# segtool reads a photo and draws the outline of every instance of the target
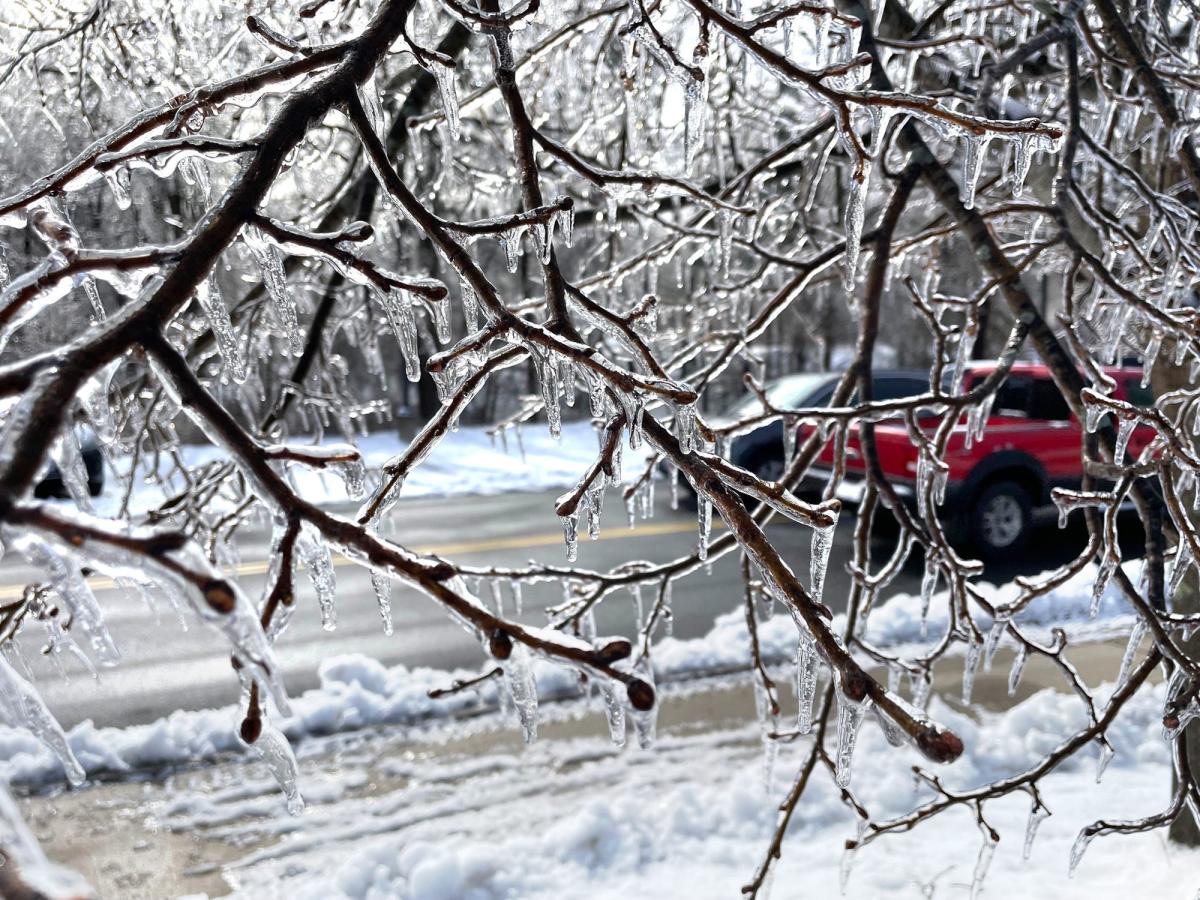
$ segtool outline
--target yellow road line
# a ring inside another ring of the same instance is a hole
[[[412,552],[423,555],[449,556],[549,546],[563,543],[564,538],[561,532],[494,538],[411,547]],[[624,527],[612,528],[602,531],[598,540],[626,540],[694,531],[697,526],[693,521],[674,521],[642,522],[633,530]],[[266,574],[269,569],[269,560],[257,560],[240,563],[230,571],[240,577]],[[24,585],[0,586],[0,602],[15,600],[22,596]],[[104,590],[116,587],[113,579],[99,576],[86,579],[93,590]],[[352,560],[336,554],[332,560],[335,567],[359,565]],[[724,527],[719,519],[713,522],[714,530]]]

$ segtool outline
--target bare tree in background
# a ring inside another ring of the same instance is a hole
[[[653,646],[676,584],[726,552],[742,555],[751,636],[758,594],[784,605],[797,624],[797,727],[784,727],[775,685],[754,646],[765,742],[813,736],[765,857],[744,890],[758,895],[811,778],[832,777],[863,824],[853,849],[961,806],[974,811],[984,836],[975,877],[981,883],[998,835],[987,822],[988,802],[1018,791],[1031,798],[1030,835],[1045,815],[1038,782],[1070,756],[1108,750],[1107,729],[1161,665],[1170,678],[1163,722],[1174,752],[1175,790],[1161,814],[1135,821],[1098,821],[1081,832],[1072,865],[1095,835],[1143,831],[1200,818],[1194,774],[1200,663],[1186,648],[1200,615],[1172,602],[1200,553],[1188,511],[1200,458],[1186,435],[1200,420],[1192,378],[1142,408],[1115,399],[1103,367],[1128,355],[1186,370],[1200,363],[1194,305],[1200,164],[1190,129],[1200,110],[1200,26],[1191,0],[838,3],[672,0],[593,4],[528,0],[313,0],[295,10],[265,2],[244,20],[218,17],[214,5],[100,0],[79,7],[31,2],[3,13],[2,128],[7,176],[0,327],[0,535],[6,548],[45,568],[46,580],[5,611],[5,639],[35,623],[106,664],[118,657],[82,568],[166,590],[228,638],[246,709],[240,735],[269,763],[293,806],[301,804],[293,753],[267,713],[289,708],[270,646],[294,613],[294,568],[309,568],[327,628],[336,623],[332,551],[370,568],[386,630],[394,579],[419,588],[481,641],[485,678],[503,678],[530,740],[538,723],[531,655],[577,670],[604,695],[615,740],[623,741],[627,715],[644,743],[654,738]],[[540,418],[557,434],[565,406],[587,404],[600,438],[596,459],[551,511],[564,524],[567,566],[483,570],[417,554],[380,534],[405,482],[481,392],[498,383],[510,400],[497,429]],[[1091,540],[1076,561],[1022,588],[1017,602],[995,609],[974,585],[983,568],[952,543],[936,514],[954,428],[980,429],[1007,370],[1024,353],[1039,357],[1086,430],[1083,489],[1054,494],[1062,512],[1085,515]],[[962,651],[966,699],[976,670],[1003,643],[1015,649],[1013,685],[1029,657],[1047,658],[1085,709],[1088,723],[1029,771],[961,793],[925,773],[934,798],[898,819],[878,820],[853,797],[850,774],[856,731],[866,718],[940,765],[955,760],[963,742],[924,713],[934,664]],[[632,516],[645,509],[661,462],[675,491],[681,476],[699,495],[697,551],[663,566],[634,560],[608,572],[575,567],[577,531],[598,532],[605,495],[619,490],[623,444],[653,448],[648,467],[623,493]],[[763,393],[760,414],[714,429],[703,414],[726,374],[753,371],[790,316],[833,339],[837,320],[854,330],[854,355],[826,409],[776,409]],[[1064,637],[1042,644],[1017,622],[1021,609],[1095,560],[1098,597],[1112,580],[1138,614],[1114,692],[1101,703],[1076,672]],[[941,584],[951,591],[950,628],[920,657],[895,657],[865,639],[866,618],[912,551],[924,555],[926,598]],[[401,366],[409,380],[434,379],[441,402],[403,454],[370,479],[353,445],[310,442],[328,427],[351,439],[370,419],[396,411],[381,393]],[[122,479],[171,477],[172,498],[148,515],[91,515],[74,423],[94,428]],[[871,374],[885,301],[926,334],[932,390],[904,401],[874,401]],[[866,457],[866,482],[854,530],[847,628],[836,632],[821,594],[851,437]],[[722,454],[736,433],[778,419],[810,425],[775,482],[735,467]],[[270,589],[250,599],[220,569],[239,525],[258,515],[276,523]],[[541,628],[500,615],[478,598],[486,583],[567,580],[571,591]],[[6,714],[56,750],[73,782],[85,776],[31,684],[1,658]],[[882,420],[905,421],[920,452],[915,511],[903,502],[877,461],[873,428]],[[339,518],[298,495],[287,478],[292,466],[336,472],[363,504],[355,518]],[[597,640],[592,614],[609,597],[645,587],[654,594],[639,635]],[[1115,517],[1132,500],[1145,527],[1145,578],[1135,585],[1119,566]],[[763,527],[780,514],[812,529],[812,571],[796,575]],[[56,461],[79,511],[30,499],[45,458]],[[18,147],[50,128],[73,152],[21,173]],[[828,441],[837,449],[821,502],[804,502],[794,492]],[[184,472],[177,446],[186,427],[224,451],[224,459]],[[893,557],[871,558],[871,521],[884,508],[900,523]],[[995,373],[963,393],[966,362],[991,355]],[[939,263],[967,248],[975,261],[938,280]],[[1156,434],[1136,459],[1124,452],[1136,425]],[[536,372],[536,394],[518,399],[521,366]],[[1031,292],[1039,279],[1053,285],[1051,304]],[[729,531],[711,534],[714,509]]]

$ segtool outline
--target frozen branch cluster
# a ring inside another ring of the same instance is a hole
[[[1105,730],[1161,663],[1170,673],[1165,736],[1173,745],[1178,789],[1162,814],[1135,822],[1099,821],[1082,832],[1072,866],[1095,835],[1147,830],[1200,811],[1185,725],[1200,714],[1200,662],[1186,649],[1200,616],[1174,604],[1200,558],[1194,515],[1200,422],[1196,298],[1200,163],[1191,135],[1200,113],[1200,25],[1191,1],[980,4],[919,0],[771,3],[748,0],[630,0],[613,4],[490,0],[323,0],[234,19],[210,6],[123,1],[2,24],[3,134],[58,134],[79,152],[26,173],[7,159],[0,221],[0,540],[45,573],[4,615],[4,639],[23,627],[44,627],[49,647],[104,667],[121,655],[83,572],[104,571],[134,589],[160,592],[226,637],[245,706],[239,734],[272,768],[295,811],[303,806],[293,753],[270,717],[288,707],[271,646],[295,613],[295,573],[311,577],[324,627],[336,628],[335,552],[370,570],[387,631],[393,581],[414,585],[480,641],[484,678],[501,677],[527,740],[539,724],[531,656],[570,668],[603,697],[614,742],[654,740],[653,646],[687,589],[675,586],[726,553],[740,555],[767,761],[780,740],[812,741],[781,808],[778,832],[744,891],[761,895],[810,778],[832,777],[862,825],[849,851],[956,807],[968,808],[982,830],[976,892],[1000,835],[987,823],[988,802],[1016,791],[1031,797],[1029,844],[1046,814],[1038,781],[1071,755],[1108,748]],[[476,569],[416,553],[385,535],[403,486],[479,395],[523,365],[536,373],[536,388],[495,424],[501,436],[539,418],[554,435],[577,403],[597,422],[598,455],[551,512],[564,528],[566,565]],[[1055,494],[1062,516],[1084,515],[1091,540],[1077,559],[997,609],[973,586],[983,567],[952,544],[938,515],[953,432],[980,433],[1006,370],[1029,353],[1041,359],[1086,432],[1083,489]],[[937,764],[953,762],[963,743],[925,714],[934,664],[962,653],[964,700],[1001,645],[1014,650],[1013,689],[1028,658],[1044,657],[1086,709],[1089,724],[1033,769],[965,793],[921,769],[929,799],[903,818],[879,821],[853,797],[854,737],[869,722]],[[1140,616],[1114,694],[1102,700],[1079,678],[1063,636],[1042,644],[1019,625],[1021,609],[1095,559]],[[607,572],[576,566],[580,536],[607,528],[622,480],[622,448],[645,445],[651,461],[621,497],[631,524],[651,513],[659,466],[698,495],[697,550],[665,565],[633,560]],[[775,407],[756,379],[762,349],[789,316],[805,322],[830,295],[854,329],[854,353],[827,408]],[[868,614],[914,552],[925,559],[924,596],[950,589],[949,627],[919,657],[895,657],[865,639]],[[874,401],[871,378],[884,298],[896,295],[926,331],[933,388],[917,398]],[[441,403],[402,455],[370,479],[353,441],[379,415],[396,358],[410,382],[432,377]],[[838,634],[823,596],[851,440],[864,458],[865,486],[852,539],[847,630]],[[0,662],[0,711],[58,752],[71,781],[86,777],[9,644]],[[764,601],[787,611],[796,623],[794,728],[754,640]],[[258,516],[276,527],[265,595],[250,598],[224,572],[238,528]],[[778,419],[785,423],[785,471],[768,481],[727,460],[734,436]],[[116,517],[92,511],[77,433],[84,423],[100,437],[125,493]],[[905,424],[919,453],[912,510],[880,467],[873,428],[882,421]],[[1117,400],[1106,367],[1132,354],[1174,379],[1151,406]],[[288,474],[296,467],[333,473],[362,505],[355,517],[337,517],[297,493]],[[706,422],[704,401],[728,375],[743,372],[762,409],[735,422]],[[1115,516],[1131,500],[1147,528],[1144,579],[1135,585],[1120,570]],[[763,530],[779,514],[809,530],[811,570],[795,573]],[[637,635],[597,636],[597,606],[632,592],[641,611]],[[561,581],[565,597],[539,627],[520,614],[521,585]],[[979,356],[989,327],[1009,328],[993,374],[964,392],[966,363]],[[168,472],[169,500],[146,515],[128,512],[133,482]],[[77,511],[30,499],[46,459],[54,459]],[[886,508],[901,526],[894,555],[871,558],[871,520]],[[179,454],[180,432],[198,433],[222,452],[217,461],[189,470]],[[940,261],[970,249],[974,284],[935,279]],[[1032,273],[1061,285],[1054,319],[1028,293]],[[815,503],[799,492],[828,443],[836,450]],[[70,101],[54,111],[33,95],[46,82]],[[1127,455],[1136,428],[1153,434]]]

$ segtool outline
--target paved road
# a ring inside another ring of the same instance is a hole
[[[156,618],[139,596],[123,592],[100,579],[96,591],[124,660],[95,681],[69,662],[67,679],[39,652],[40,628],[27,627],[21,640],[23,650],[52,709],[67,727],[90,717],[98,725],[129,724],[151,721],[177,708],[204,708],[229,704],[237,693],[223,640],[198,623],[183,632],[179,618],[164,603]],[[314,598],[304,576],[298,578],[300,608],[277,648],[289,689],[294,695],[316,684],[319,661],[332,655],[361,652],[387,663],[444,667],[478,667],[483,659],[478,644],[425,596],[397,585],[393,595],[394,635],[384,636],[368,575],[347,560],[338,559],[338,628],[332,633],[321,629]],[[394,538],[411,547],[473,565],[520,565],[530,560],[561,564],[564,559],[562,535],[552,509],[555,492],[405,501],[393,510]],[[599,542],[580,541],[579,565],[601,570],[635,558],[663,563],[692,551],[696,541],[694,512],[673,512],[661,501],[654,517],[630,531],[614,496]],[[736,556],[731,554],[713,564],[711,575],[701,570],[676,586],[673,599],[675,636],[688,638],[705,634],[716,615],[736,607],[740,593]],[[1020,560],[990,566],[985,578],[999,582],[1021,573],[1035,573],[1065,561],[1084,544],[1081,532],[1042,531]],[[239,542],[241,584],[251,596],[259,597],[264,585],[270,534],[262,529],[243,532]],[[845,565],[854,519],[847,514],[839,528],[824,597],[834,608],[849,589]],[[783,523],[771,529],[772,538],[798,572],[807,573],[808,529]],[[600,632],[630,635],[634,628],[633,606],[626,596],[614,595],[597,614]],[[9,553],[0,564],[0,598],[19,596],[22,585],[38,576]],[[561,587],[545,585],[525,588],[524,619],[535,624],[545,622],[540,609],[561,599]],[[896,582],[896,591],[919,591],[922,564],[914,558]]]

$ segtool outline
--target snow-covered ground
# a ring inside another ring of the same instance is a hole
[[[560,440],[552,438],[543,423],[535,422],[492,439],[484,426],[465,426],[444,436],[429,456],[405,479],[404,497],[445,496],[543,490],[573,485],[596,457],[598,446],[596,432],[589,420],[564,423]],[[297,489],[310,502],[341,503],[349,500],[339,477],[294,465],[290,470]],[[392,432],[380,431],[356,441],[370,476],[408,445]],[[139,512],[160,504],[172,487],[183,487],[170,479],[170,461],[164,456],[161,466],[166,485],[146,481],[144,471],[138,474],[132,494],[131,509]],[[179,455],[190,469],[226,457],[220,449],[209,445],[183,445]],[[96,502],[100,514],[113,514],[119,509],[124,487],[110,474],[103,496]],[[638,476],[645,459],[645,448],[635,451],[627,448],[623,454],[627,479]],[[301,446],[309,441],[297,437],[291,442]],[[128,462],[117,462],[123,472]]]
[[[235,755],[234,708],[177,714],[148,726],[98,730],[84,724],[71,732],[70,743],[90,773],[193,763],[160,788],[147,786],[128,810],[115,811],[99,786],[91,823],[180,836],[221,848],[210,865],[242,897],[486,900],[513,898],[737,897],[764,853],[775,822],[775,807],[797,769],[805,743],[783,746],[768,796],[759,733],[745,676],[700,677],[703,672],[744,669],[748,658],[744,619],[739,615],[720,618],[706,637],[693,641],[661,640],[654,655],[663,698],[661,738],[652,749],[616,748],[607,739],[597,700],[542,704],[544,740],[520,749],[515,728],[496,712],[494,687],[433,702],[425,693],[459,674],[383,666],[360,655],[333,659],[322,669],[322,686],[295,701],[296,714],[282,725],[298,746],[306,813],[291,817],[264,765]],[[1128,818],[1156,812],[1167,803],[1170,775],[1161,723],[1162,685],[1129,703],[1109,733],[1117,753],[1098,788],[1094,753],[1069,762],[1038,786],[1053,816],[1042,825],[1028,863],[1021,856],[1030,797],[1023,793],[987,804],[984,815],[1003,836],[985,884],[985,896],[1110,899],[1148,896],[1194,900],[1200,885],[1200,854],[1167,847],[1160,834],[1097,839],[1073,880],[1066,873],[1069,849],[1079,829],[1098,818]],[[854,855],[846,897],[967,897],[982,838],[970,810],[954,809],[908,835],[887,835]],[[1025,770],[1084,721],[1079,698],[1045,689],[1006,711],[968,717],[934,697],[932,713],[962,734],[968,751],[957,763],[937,770],[952,790]],[[857,831],[828,774],[819,770],[794,820],[773,890],[776,898],[837,896],[843,842]],[[915,753],[892,749],[869,719],[854,757],[852,791],[876,820],[907,811],[929,795],[910,776]],[[1112,630],[1127,613],[1115,595],[1105,597],[1099,623],[1088,619],[1092,573],[1087,570],[1026,612],[1025,623],[1040,629],[1052,621],[1082,639]],[[0,730],[0,776],[36,786],[62,777],[58,763],[28,735]],[[890,646],[920,642],[919,599],[901,595],[874,612],[870,625],[872,638]],[[763,646],[784,679],[796,640],[791,618],[779,614],[763,625]],[[552,666],[537,667],[542,701],[577,694],[574,680]],[[54,809],[66,802],[61,795],[44,814],[36,799],[25,803],[54,856]],[[945,595],[934,597],[929,641],[944,627]],[[153,842],[122,831],[114,840],[154,849]],[[1003,650],[996,671],[979,679],[1005,683]],[[137,864],[127,850],[109,865]],[[1121,649],[1110,646],[1111,667],[1114,671]],[[785,719],[795,711],[785,691]]]
[[[504,898],[735,898],[763,855],[776,821],[775,806],[786,790],[806,744],[786,748],[776,766],[769,796],[755,726],[665,735],[653,750],[616,749],[596,738],[550,741],[517,753],[375,755],[369,747],[356,748],[359,763],[322,782],[318,799],[300,819],[285,816],[267,782],[176,795],[156,813],[162,825],[253,846],[226,866],[239,897],[489,900]],[[1002,836],[984,886],[984,896],[1094,899],[1140,897],[1192,900],[1200,884],[1200,853],[1166,847],[1160,834],[1096,839],[1073,878],[1067,876],[1068,851],[1079,829],[1100,817],[1135,817],[1163,808],[1170,790],[1167,751],[1160,734],[1161,688],[1126,709],[1112,734],[1118,752],[1098,788],[1093,758],[1067,764],[1039,786],[1053,815],[1041,825],[1028,862],[1021,855],[1030,803],[1025,793],[986,804],[984,814]],[[883,837],[855,854],[844,894],[850,898],[967,897],[982,839],[971,810],[956,808],[909,834]],[[939,770],[949,787],[966,787],[1023,770],[1083,720],[1077,700],[1045,690],[1008,712],[978,723],[935,702],[934,712],[964,735],[969,753],[952,767]],[[792,824],[774,884],[774,898],[837,897],[843,841],[857,834],[853,818],[825,773],[817,773]],[[876,728],[868,726],[859,740],[851,789],[874,818],[903,813],[931,794],[909,774],[916,755],[889,747]],[[362,791],[365,768],[376,790]]]

